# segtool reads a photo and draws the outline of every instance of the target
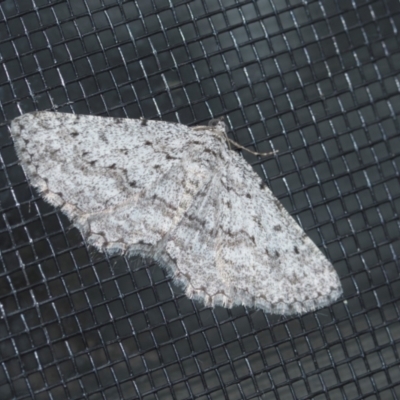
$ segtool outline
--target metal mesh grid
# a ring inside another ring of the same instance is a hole
[[[0,114],[3,122],[0,126],[0,399],[274,399],[400,399],[399,249],[400,77],[400,6],[397,0],[365,1],[238,0],[146,1],[86,0],[82,1],[8,0],[0,3]],[[106,256],[87,246],[65,216],[50,206],[30,187],[18,163],[7,123],[24,112],[47,109],[87,114],[160,119],[195,125],[224,114],[235,140],[257,151],[279,150],[279,154],[266,160],[244,154],[285,206],[332,261],[341,278],[345,293],[344,299],[319,312],[289,319],[239,307],[232,310],[204,308],[186,298],[151,260]]]

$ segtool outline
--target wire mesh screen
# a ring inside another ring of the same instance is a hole
[[[399,253],[400,163],[400,78],[400,5],[397,0],[314,1],[288,0],[150,0],[128,1],[105,0],[61,1],[39,0],[7,0],[0,3],[0,116],[0,207],[0,399],[308,399],[400,399]],[[242,153],[269,187],[334,265],[342,281],[344,297],[331,306],[314,313],[289,318],[242,307],[230,309],[205,307],[187,298],[156,263],[136,257],[110,257],[89,247],[63,213],[48,205],[30,185],[19,165],[8,124],[16,116],[35,110],[53,110],[83,114],[168,120],[195,126],[224,115],[232,139],[254,151],[279,150],[273,157],[262,158]]]

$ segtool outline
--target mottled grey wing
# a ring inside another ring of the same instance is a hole
[[[238,155],[232,152],[232,156],[225,166],[226,175],[222,179],[220,203],[224,205],[220,216],[218,241],[224,244],[219,247],[216,266],[220,276],[229,290],[227,294],[233,304],[242,304],[261,308],[268,312],[285,314],[302,313],[320,308],[333,302],[341,296],[342,290],[339,278],[333,266],[288,213],[268,188],[263,185],[261,180],[247,163]]]
[[[21,163],[32,184],[37,187],[47,201],[62,209],[90,242],[100,249],[112,251],[148,249],[148,245],[154,245],[171,227],[173,217],[165,204],[179,207],[185,194],[182,182],[190,181],[189,176],[193,172],[182,169],[182,159],[190,154],[189,148],[199,153],[204,147],[203,141],[208,138],[183,125],[158,121],[144,121],[132,119],[109,118],[48,112],[37,112],[18,117],[12,122],[11,131]]]

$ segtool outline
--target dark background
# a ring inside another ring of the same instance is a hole
[[[10,0],[0,2],[0,399],[306,399],[400,399],[399,247],[400,87],[400,3],[396,0],[367,1],[235,0],[141,0],[137,1],[93,0],[80,1]],[[178,121],[188,125],[203,124],[214,117],[225,116],[232,138],[253,151],[280,151],[267,159],[243,154],[301,226],[334,264],[343,284],[344,297],[331,306],[314,313],[287,318],[241,307],[208,309],[187,298],[152,260],[107,256],[86,245],[65,216],[47,204],[28,183],[18,161],[9,131],[10,120],[33,110],[53,110],[85,114]]]

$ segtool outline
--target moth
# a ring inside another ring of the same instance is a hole
[[[196,299],[209,306],[231,307],[241,305],[258,308],[267,312],[287,315],[309,312],[331,304],[342,295],[341,283],[333,266],[288,213],[247,162],[236,152],[229,150],[224,123],[193,128],[180,124],[159,121],[88,116],[51,112],[37,112],[23,115],[12,121],[11,132],[21,164],[30,182],[48,202],[66,214],[88,243],[109,254],[140,255],[153,258],[170,273],[175,283],[183,287],[187,296]]]

